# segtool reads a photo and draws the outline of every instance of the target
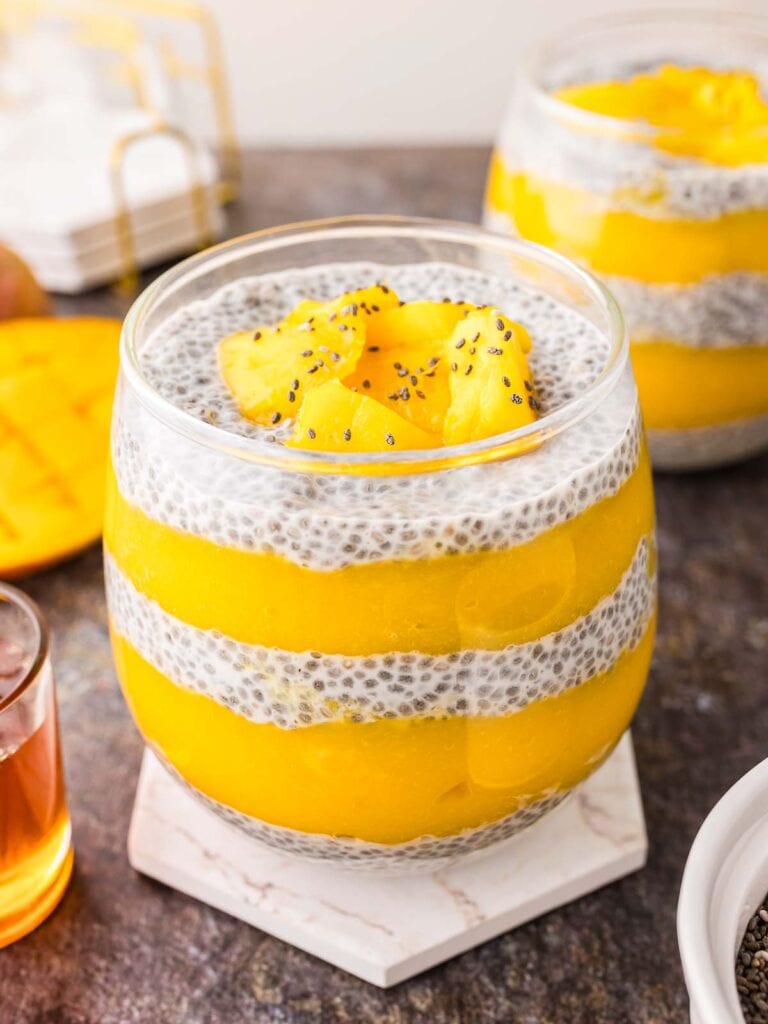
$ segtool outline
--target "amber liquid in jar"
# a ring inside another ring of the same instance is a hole
[[[41,722],[29,733],[29,709],[8,709],[0,722],[0,948],[16,940],[42,920],[58,900],[71,872],[70,824],[65,798],[53,686],[48,686],[39,696],[41,703],[36,710]],[[16,644],[0,639],[0,702],[14,689],[24,652]]]

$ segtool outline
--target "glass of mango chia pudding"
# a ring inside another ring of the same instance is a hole
[[[124,324],[104,547],[114,657],[128,703],[145,740],[166,767],[218,814],[258,840],[312,858],[377,869],[439,863],[511,836],[549,811],[605,760],[630,722],[645,682],[653,645],[656,589],[652,484],[624,327],[616,305],[602,286],[564,259],[543,249],[468,226],[397,218],[346,218],[255,233],[193,257],[159,278],[137,301]]]
[[[690,469],[734,461],[768,446],[768,155],[768,20],[695,12],[635,15],[587,22],[543,44],[520,75],[491,165],[486,202],[486,224],[556,248],[601,276],[620,303],[631,333],[632,354],[654,466],[664,469]]]

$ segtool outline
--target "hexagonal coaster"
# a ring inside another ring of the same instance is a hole
[[[136,870],[226,912],[380,987],[391,986],[497,935],[578,898],[644,866],[647,852],[647,838],[631,739],[627,733],[607,762],[562,805],[523,833],[491,848],[490,852],[426,873],[383,876],[310,863],[268,848],[242,835],[202,805],[160,765],[151,752],[145,751],[128,843],[129,860]]]

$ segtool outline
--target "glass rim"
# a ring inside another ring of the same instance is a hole
[[[672,26],[684,22],[687,29],[710,31],[719,35],[727,32],[752,44],[759,38],[763,39],[768,50],[768,16],[750,11],[722,11],[704,8],[659,7],[645,11],[638,8],[614,15],[600,14],[571,21],[564,27],[545,35],[528,53],[520,65],[519,76],[533,95],[536,103],[548,114],[583,128],[601,129],[604,134],[614,134],[620,137],[653,138],[674,129],[674,126],[660,126],[638,119],[621,118],[580,108],[557,97],[541,84],[540,72],[554,60],[562,44],[603,32],[621,31],[631,28],[642,30],[662,26]]]
[[[582,420],[617,384],[629,358],[629,339],[622,312],[609,290],[594,276],[569,259],[541,245],[463,222],[429,218],[382,215],[351,215],[298,222],[262,229],[221,242],[176,264],[153,281],[131,305],[122,328],[120,346],[120,368],[134,394],[146,408],[174,431],[211,450],[287,470],[322,473],[381,471],[400,465],[414,472],[422,468],[429,471],[485,461],[519,449],[522,441],[533,446]],[[598,375],[581,393],[531,423],[485,439],[431,449],[384,452],[341,453],[291,448],[256,438],[234,434],[214,424],[207,423],[160,395],[144,376],[138,355],[137,339],[145,317],[157,301],[170,290],[177,290],[209,264],[211,270],[225,266],[241,251],[268,252],[317,241],[392,238],[423,239],[483,247],[498,254],[527,258],[577,284],[606,314],[609,354]]]
[[[0,581],[0,602],[6,602],[20,609],[35,627],[35,650],[32,660],[21,678],[8,695],[0,700],[0,715],[18,701],[35,682],[48,659],[50,648],[50,630],[39,605],[23,591],[9,584]]]

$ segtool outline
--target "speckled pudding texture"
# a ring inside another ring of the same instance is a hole
[[[376,868],[438,863],[512,835],[557,804],[608,755],[630,720],[643,686],[654,638],[655,557],[650,479],[632,378],[627,369],[613,391],[580,422],[519,457],[427,472],[319,473],[277,465],[291,422],[268,429],[241,418],[217,371],[216,344],[229,333],[277,321],[305,298],[331,299],[351,289],[384,280],[403,299],[447,299],[492,304],[525,325],[534,341],[530,361],[544,414],[583,392],[606,364],[609,342],[593,324],[543,295],[476,270],[434,263],[406,266],[343,264],[243,279],[178,312],[157,330],[138,353],[145,378],[161,397],[216,428],[218,438],[249,438],[251,459],[203,446],[160,421],[122,381],[112,439],[113,469],[105,537],[107,591],[117,667],[132,711],[145,737],[166,765],[218,813],[261,841],[311,857]]]
[[[543,123],[514,101],[501,132],[492,163],[485,208],[486,225],[552,246],[587,266],[605,282],[619,302],[627,320],[654,468],[677,470],[719,465],[752,455],[768,445],[768,261],[765,257],[765,239],[768,233],[768,163],[723,164],[664,151],[631,131],[575,127],[554,115]],[[587,65],[588,58],[551,71],[551,91],[575,83],[629,79],[642,68],[606,57]],[[753,70],[767,82],[766,67]]]

